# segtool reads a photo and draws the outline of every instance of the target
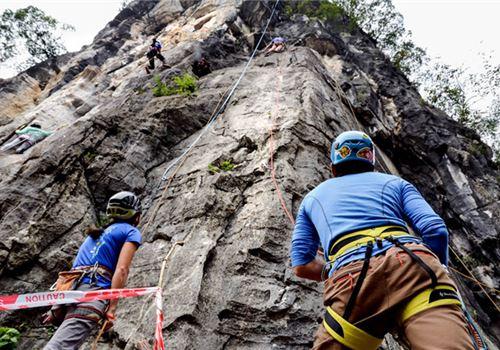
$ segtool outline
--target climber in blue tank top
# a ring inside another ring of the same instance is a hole
[[[86,230],[88,236],[80,247],[69,274],[78,276],[70,287],[62,290],[78,290],[83,291],[107,289],[120,289],[126,286],[130,267],[134,256],[141,243],[141,234],[137,228],[141,215],[140,200],[133,192],[123,191],[114,195],[109,199],[106,210],[106,214],[109,222],[105,227],[91,227]],[[118,303],[118,299],[113,300],[97,300],[68,305],[56,305],[47,313],[44,322],[60,326],[43,349],[48,350],[77,350],[90,334],[103,323],[108,328],[112,326],[114,321]]]
[[[316,334],[313,350],[336,350],[340,349],[369,350],[378,349],[386,333],[395,330],[402,335],[409,348],[432,350],[473,349],[456,287],[447,273],[448,253],[448,232],[444,222],[433,210],[413,185],[397,176],[374,172],[375,148],[369,136],[360,131],[348,131],[339,135],[333,143],[331,153],[333,178],[322,183],[304,197],[297,214],[290,255],[294,273],[299,277],[317,281],[325,281],[323,303],[326,307],[324,319]],[[417,234],[411,235],[408,225]]]

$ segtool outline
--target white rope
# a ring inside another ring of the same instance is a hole
[[[168,179],[168,173],[182,158],[186,156],[190,151],[199,141],[217,119],[221,113],[222,114],[228,103],[242,79],[256,54],[271,21],[280,0],[277,0],[273,7],[271,14],[261,35],[254,49],[237,81],[236,81],[228,95],[223,103],[219,109],[209,121],[201,132],[198,136],[181,155],[174,160],[166,169],[163,174],[161,180],[164,181]]]

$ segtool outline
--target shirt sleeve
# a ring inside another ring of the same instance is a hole
[[[303,265],[305,265],[315,259],[319,243],[319,237],[315,227],[310,218],[307,212],[307,208],[309,200],[307,196],[301,204],[296,219],[295,227],[292,238],[291,253],[292,267]]]
[[[132,228],[127,234],[127,236],[125,242],[132,242],[139,246],[141,245],[142,237],[140,231],[136,228]]]
[[[436,214],[429,204],[425,200],[417,189],[411,184],[403,180],[401,193],[404,213],[412,227],[421,236],[423,240],[439,258],[441,263],[448,265],[448,232],[445,224],[442,218]]]
[[[15,133],[19,135],[25,134],[31,131],[29,130],[32,128],[28,127],[25,127],[27,128],[24,128],[20,130],[16,130]]]

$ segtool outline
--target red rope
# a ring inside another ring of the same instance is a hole
[[[280,204],[282,208],[292,225],[295,225],[295,221],[293,216],[288,209],[285,201],[280,187],[276,178],[276,170],[274,164],[275,141],[274,136],[273,130],[275,127],[275,120],[279,110],[279,100],[281,88],[282,79],[283,79],[282,75],[281,68],[278,60],[278,75],[279,79],[276,79],[275,100],[274,107],[274,111],[271,115],[271,126],[269,130],[270,139],[269,142],[269,158],[271,178],[275,188]]]

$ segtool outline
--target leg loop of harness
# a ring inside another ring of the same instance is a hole
[[[415,315],[421,312],[434,307],[446,305],[462,305],[457,292],[453,287],[446,285],[438,285],[434,288],[429,288],[421,292],[410,300],[403,310],[401,318],[403,322]]]
[[[376,350],[382,343],[383,339],[377,338],[373,336],[352,324],[335,312],[331,307],[327,307],[323,324],[328,333],[337,341],[353,350]]]
[[[98,309],[90,306],[77,306],[71,313],[67,313],[64,319],[67,320],[67,319],[76,318],[84,319],[93,321],[97,323],[98,323],[104,318],[104,314]]]

